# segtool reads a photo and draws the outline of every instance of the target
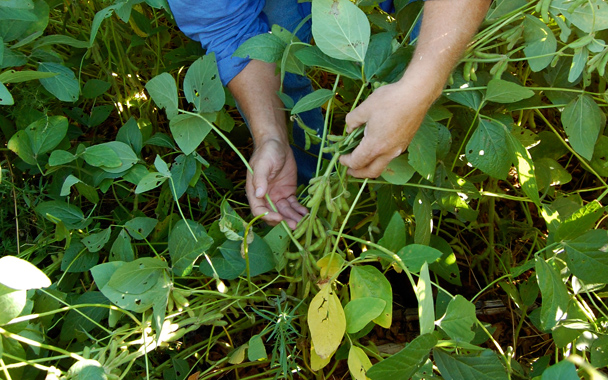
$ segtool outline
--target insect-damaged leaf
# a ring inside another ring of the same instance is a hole
[[[321,359],[325,359],[329,357],[336,351],[340,344],[346,330],[346,320],[343,308],[331,284],[326,284],[312,300],[308,312],[308,322],[315,351]]]

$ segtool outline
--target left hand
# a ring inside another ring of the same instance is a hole
[[[346,116],[347,133],[365,124],[365,131],[364,136],[357,148],[351,153],[340,157],[340,162],[349,168],[347,174],[360,178],[374,178],[379,177],[392,159],[403,153],[410,143],[418,129],[434,99],[423,86],[418,86],[403,79],[398,82],[384,86],[378,89],[356,108]]]
[[[246,190],[252,213],[256,216],[269,213],[261,219],[274,226],[284,219],[291,229],[295,229],[298,222],[308,211],[304,206],[300,205],[295,195],[296,190],[297,170],[295,161],[290,146],[286,143],[273,139],[269,139],[257,144],[249,163],[255,174],[247,173]],[[279,212],[274,212],[264,196],[267,194]]]

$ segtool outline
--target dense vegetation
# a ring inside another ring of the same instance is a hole
[[[317,176],[299,194],[311,211],[294,232],[282,225],[272,228],[251,217],[244,196],[245,161],[252,144],[232,98],[219,81],[214,57],[179,33],[164,0],[93,1],[7,0],[0,2],[0,240],[0,379],[267,379],[277,378],[430,379],[604,379],[608,362],[608,264],[605,197],[608,193],[607,75],[608,3],[601,0],[495,0],[481,29],[405,154],[394,160],[378,180],[349,178],[336,159],[356,144],[361,134],[344,135],[344,115],[376,89],[399,78],[413,52],[412,34],[424,2],[396,1],[397,12],[390,18],[371,1],[336,1],[341,11],[328,18],[329,0],[313,0],[314,45],[303,43],[279,27],[244,44],[236,54],[276,63],[281,72],[309,74],[318,90],[296,103],[283,93],[281,97],[292,117],[322,105],[326,122],[322,137],[307,133],[310,144],[320,144],[328,159],[319,161]],[[355,34],[365,43],[351,44]]]

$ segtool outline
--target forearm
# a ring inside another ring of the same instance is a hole
[[[487,0],[428,0],[425,4],[421,30],[414,55],[401,81],[411,84],[418,83],[433,101],[440,95],[444,85],[451,72],[460,59],[464,51],[478,29],[485,16],[491,1]]]
[[[234,96],[249,124],[255,144],[258,145],[270,139],[276,140],[287,145],[289,140],[287,135],[285,113],[282,109],[283,105],[277,95],[280,85],[280,79],[275,73],[275,65],[252,59],[245,68],[228,83],[228,87]]]

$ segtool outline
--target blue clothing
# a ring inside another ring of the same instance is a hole
[[[256,35],[268,32],[272,24],[277,24],[291,31],[307,16],[311,13],[311,2],[300,3],[296,0],[218,0],[212,1],[190,0],[168,0],[171,9],[178,25],[183,33],[190,38],[201,43],[204,49],[215,53],[222,82],[225,85],[245,67],[249,60],[244,58],[232,57],[237,48],[248,39]],[[311,21],[309,20],[296,34],[301,41],[308,42],[311,38]],[[381,7],[386,11],[394,10],[392,0],[381,2]]]
[[[311,2],[300,3],[296,0],[218,0],[212,1],[190,0],[168,0],[170,6],[177,23],[183,33],[190,38],[200,42],[203,48],[215,54],[222,83],[226,85],[247,65],[249,59],[232,56],[236,49],[249,38],[269,31],[271,26],[275,24],[293,32],[303,19],[311,14]],[[292,148],[298,167],[298,183],[306,183],[315,173],[319,145],[313,145],[309,151],[304,150],[305,138],[303,129],[294,126],[292,135],[295,144]],[[286,72],[283,82],[283,92],[291,97],[294,102],[313,91],[309,78]],[[299,114],[303,124],[321,133],[324,120],[320,109],[316,109]],[[296,36],[302,41],[309,42],[312,36],[310,19],[297,31]],[[392,0],[382,2],[381,7],[386,11],[394,11]]]

